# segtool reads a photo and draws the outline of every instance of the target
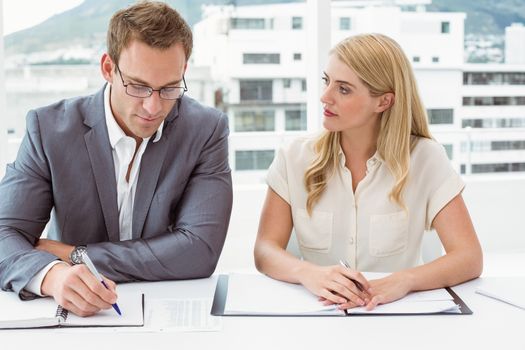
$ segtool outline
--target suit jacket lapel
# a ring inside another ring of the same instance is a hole
[[[134,204],[132,226],[132,239],[142,238],[143,230],[150,206],[157,187],[159,177],[166,155],[170,142],[169,143],[170,132],[175,129],[180,112],[181,104],[187,100],[184,96],[174,107],[164,121],[164,126],[161,138],[156,142],[152,142],[156,135],[153,135],[142,157],[135,195]]]
[[[84,136],[95,180],[100,203],[104,218],[109,240],[116,241],[120,241],[119,228],[119,218],[118,213],[116,183],[112,153],[105,121],[105,117],[103,99],[103,94],[104,88],[99,93],[94,96],[86,111],[85,124],[92,128]]]
[[[167,135],[163,134],[159,141],[154,143],[150,141],[142,158],[140,168],[140,172],[135,195],[132,228],[132,239],[141,238],[146,217],[149,211],[152,199],[156,190],[159,176],[164,162],[169,143]]]

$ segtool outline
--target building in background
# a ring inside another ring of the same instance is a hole
[[[518,64],[525,65],[525,26],[521,23],[514,23],[510,26],[505,28],[505,62],[508,64]]]
[[[525,171],[525,65],[512,67],[502,64],[464,64],[464,26],[465,14],[425,12],[423,7],[430,1],[411,1],[409,5],[397,6],[395,1],[331,1],[331,46],[348,36],[366,32],[375,32],[387,34],[399,42],[412,62],[434,136],[443,144],[454,166],[462,173],[483,173]],[[229,145],[235,183],[263,182],[265,172],[279,146],[288,139],[306,132],[306,62],[308,55],[308,39],[306,35],[305,3],[282,4],[249,6],[209,6],[204,9],[203,20],[195,25],[195,64],[210,66],[212,79],[223,83],[217,93],[230,118],[231,141]]]

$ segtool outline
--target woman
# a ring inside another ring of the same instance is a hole
[[[376,34],[367,34],[348,38],[339,43],[331,52],[323,79],[326,87],[320,101],[324,104],[324,134],[297,139],[278,153],[268,172],[267,181],[269,186],[261,217],[254,253],[257,269],[271,277],[293,283],[300,283],[327,303],[337,303],[342,310],[363,305],[369,309],[401,298],[410,292],[454,285],[479,276],[482,270],[482,251],[461,193],[465,185],[452,168],[442,146],[433,140],[428,129],[426,113],[419,96],[410,64],[399,45],[387,36]],[[420,257],[423,232],[435,228],[447,254],[423,266]],[[296,232],[303,261],[285,251],[293,228]],[[384,278],[367,281],[359,271],[393,272]],[[349,267],[342,266],[339,261],[347,261]]]

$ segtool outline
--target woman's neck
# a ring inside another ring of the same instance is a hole
[[[341,146],[347,160],[351,154],[353,159],[361,159],[368,160],[374,155],[377,149],[377,141],[379,134],[379,125],[375,128],[364,128],[349,130],[345,130],[341,132]]]

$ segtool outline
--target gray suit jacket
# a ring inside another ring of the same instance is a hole
[[[177,104],[166,118],[161,139],[154,144],[151,138],[142,159],[136,191],[132,227],[132,240],[119,242],[119,219],[114,164],[105,120],[102,89],[96,95],[67,100],[29,112],[27,118],[27,131],[15,162],[7,166],[6,174],[0,185],[0,287],[4,290],[13,290],[25,299],[34,296],[23,289],[33,276],[57,257],[33,248],[48,221],[52,220],[49,237],[73,245],[87,245],[89,255],[102,274],[116,281],[181,279],[206,277],[213,273],[223,246],[231,214],[232,198],[231,172],[228,163],[228,125],[226,116],[217,110],[204,107],[185,95]]]

